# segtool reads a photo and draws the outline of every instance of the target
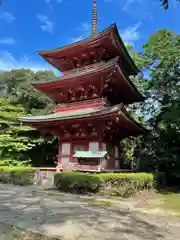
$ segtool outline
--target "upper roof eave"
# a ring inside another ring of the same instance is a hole
[[[140,71],[137,67],[133,61],[124,44],[121,37],[120,37],[116,23],[114,23],[108,27],[100,32],[93,36],[91,36],[87,38],[70,44],[65,46],[59,47],[54,49],[44,50],[40,50],[36,51],[39,55],[45,58],[47,54],[53,54],[59,52],[60,52],[66,49],[66,50],[82,44],[85,43],[90,43],[90,42],[99,38],[114,30],[116,36],[118,41],[119,41],[120,45],[121,46],[124,53],[126,55],[129,62],[131,66],[132,66],[135,73],[136,74],[140,72]]]
[[[36,52],[40,54],[42,56],[48,54],[52,54],[57,52],[62,51],[66,49],[76,47],[74,46],[81,45],[83,43],[87,43],[92,41],[93,40],[97,39],[101,36],[106,34],[113,29],[116,29],[117,28],[115,23],[111,25],[107,28],[101,31],[95,35],[73,43],[60,47],[54,49],[44,50],[37,50]]]
[[[141,71],[140,70],[135,64],[126,48],[122,39],[120,35],[116,24],[113,24],[114,30],[115,28],[115,33],[117,37],[119,42],[120,42],[120,44],[122,47],[122,49],[126,56],[127,54],[128,58],[128,59],[133,67],[133,68],[137,74]]]

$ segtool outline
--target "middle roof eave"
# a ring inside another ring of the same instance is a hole
[[[95,67],[93,68],[93,65],[90,67],[86,69],[82,68],[82,70],[80,69],[77,71],[69,71],[69,73],[67,72],[68,73],[63,75],[65,76],[61,76],[59,80],[51,82],[38,82],[31,83],[35,88],[47,94],[49,91],[49,89],[56,88],[62,88],[75,83],[74,80],[79,81],[83,80],[84,82],[84,77],[92,76],[90,75],[93,74],[99,74],[105,70],[109,69],[113,67],[116,67],[120,74],[127,83],[131,89],[132,93],[134,93],[136,96],[137,102],[145,100],[144,99],[144,98],[141,93],[140,93],[136,87],[131,81],[128,76],[125,77],[119,66],[118,61],[119,61],[119,57],[116,57],[111,60],[105,63],[99,63],[94,65]],[[52,92],[51,90],[51,96],[49,97],[52,97]]]
[[[107,62],[103,63],[99,63],[93,64],[86,68],[83,67],[78,69],[78,71],[74,70],[70,70],[68,71],[56,81],[50,82],[34,82],[30,83],[36,88],[41,87],[56,87],[57,85],[60,86],[66,84],[67,84],[68,80],[76,79],[96,73],[103,71],[106,69],[116,66],[118,63],[119,57],[116,57],[111,60]],[[95,66],[93,69],[93,65]]]

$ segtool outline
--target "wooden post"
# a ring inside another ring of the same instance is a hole
[[[61,147],[62,144],[59,136],[59,141],[58,154],[57,159],[58,157],[57,161],[58,159],[57,164],[57,171],[61,170],[62,168],[62,145]]]

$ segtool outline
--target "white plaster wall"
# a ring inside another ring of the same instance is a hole
[[[105,159],[102,159],[102,169],[106,169],[107,167],[107,161],[109,160]]]
[[[115,146],[114,149],[114,154],[115,158],[118,158],[119,156],[118,147]]]
[[[69,165],[69,162],[70,158],[68,157],[63,157],[63,155],[61,159],[62,163],[62,167],[65,168]]]
[[[118,169],[119,169],[119,160],[115,160],[115,168]]]
[[[70,143],[63,143],[62,146],[62,155],[70,155],[70,147],[71,147]]]
[[[61,159],[62,167],[64,168],[68,167],[70,161],[70,157],[69,157],[71,153],[71,144],[69,143],[62,143],[62,150],[61,155],[62,153]]]
[[[99,151],[99,142],[90,142],[89,145],[89,151],[95,151],[93,152],[98,151]]]
[[[106,143],[102,143],[102,151],[106,151]]]

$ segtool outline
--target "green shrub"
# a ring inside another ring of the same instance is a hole
[[[137,190],[133,184],[127,183],[122,184],[117,186],[112,186],[108,188],[103,189],[105,195],[116,196],[125,197],[129,197],[135,195],[137,192]]]
[[[158,189],[159,188],[164,188],[166,186],[166,182],[165,173],[164,172],[160,172],[158,171],[153,173],[154,177],[154,187]]]
[[[0,167],[0,181],[1,183],[5,183],[19,185],[29,185],[34,183],[34,180],[36,169],[29,167]]]
[[[59,190],[62,190],[68,192],[84,193],[93,192],[97,192],[99,187],[100,187],[100,180],[98,176],[99,175],[93,174],[84,173],[72,172],[62,172],[64,173],[59,173],[55,174],[54,181],[55,186],[58,187]]]
[[[6,159],[0,159],[0,167],[29,167],[30,165],[31,160],[30,162],[30,160],[20,161],[14,159],[8,158],[4,158]]]
[[[101,186],[100,188],[102,193],[115,196],[127,197],[137,194],[135,193],[144,189],[149,189],[153,187],[153,176],[152,174],[144,173],[104,173],[100,175],[101,182]]]
[[[145,189],[149,189],[153,187],[153,175],[146,173],[108,173],[92,174],[88,173],[70,172],[59,173],[55,174],[54,183],[56,187],[60,190],[68,192],[83,193],[93,193],[100,192],[104,194],[126,197],[134,195],[136,192]]]

